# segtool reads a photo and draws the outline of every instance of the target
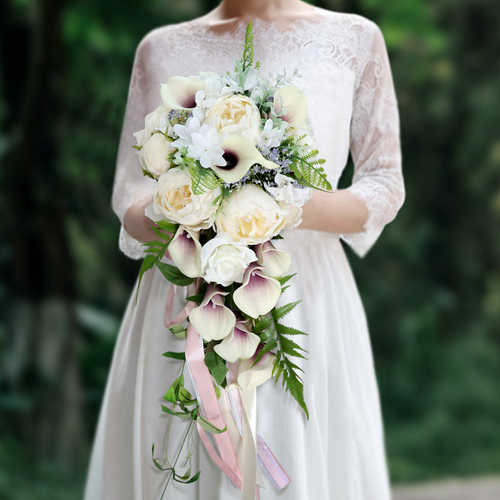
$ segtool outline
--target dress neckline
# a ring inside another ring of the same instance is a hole
[[[299,32],[314,30],[318,28],[324,22],[330,20],[335,13],[326,9],[316,7],[318,13],[314,16],[299,18],[293,20],[289,22],[286,28],[281,26],[275,21],[268,21],[258,17],[252,19],[253,32],[260,35],[270,33],[282,36]],[[231,29],[222,32],[218,32],[212,29],[211,25],[199,22],[197,18],[185,23],[198,31],[203,37],[211,37],[215,40],[224,39],[236,39],[240,40],[246,30],[248,22],[239,19]]]

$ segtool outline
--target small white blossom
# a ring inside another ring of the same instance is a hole
[[[227,133],[219,134],[215,128],[207,124],[203,124],[199,130],[191,134],[191,142],[188,146],[188,156],[196,160],[199,160],[202,167],[209,168],[214,165],[217,166],[226,166],[226,161],[223,157],[224,151],[221,147],[222,142],[226,139]]]
[[[263,129],[258,137],[257,142],[258,147],[260,147],[263,154],[266,155],[268,154],[271,148],[278,147],[281,143],[283,139],[285,132],[285,127],[273,127],[273,119],[268,119],[265,124]]]
[[[291,205],[295,205],[299,207],[303,206],[312,196],[312,189],[308,187],[298,187],[293,179],[287,176],[277,173],[275,177],[275,181],[278,186],[276,187],[272,187],[267,184],[265,186],[266,191],[272,194],[276,202],[284,202]]]

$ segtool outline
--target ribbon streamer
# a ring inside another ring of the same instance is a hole
[[[214,446],[205,431],[197,421],[197,427],[200,437],[212,459],[233,484],[242,491],[242,500],[260,500],[259,485],[264,486],[262,479],[257,469],[257,461],[260,463],[276,488],[281,489],[290,483],[290,479],[257,431],[256,389],[241,391],[238,387],[229,392],[222,389],[220,404],[216,394],[210,373],[204,361],[203,341],[191,324],[187,327],[186,346],[186,361],[203,417],[219,428],[224,428],[227,424],[227,431],[219,434],[213,434]],[[189,315],[190,311],[197,306],[192,301],[172,320],[172,313],[175,294],[174,287],[170,285],[165,310],[164,323],[166,328],[182,323]],[[235,380],[238,363],[228,363],[229,369],[228,378]],[[231,402],[231,411],[226,400],[228,395]]]

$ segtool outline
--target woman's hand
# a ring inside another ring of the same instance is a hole
[[[144,212],[146,207],[150,204],[152,200],[151,196],[147,196],[133,204],[127,211],[124,217],[123,224],[126,231],[135,239],[143,243],[154,240],[161,240],[150,227],[154,226],[159,227],[150,218],[146,216]]]
[[[363,231],[363,227],[368,217],[368,211],[366,205],[350,192],[344,189],[340,189],[330,193],[314,190],[312,198],[304,205],[303,210],[302,222],[298,227],[301,229],[310,229],[342,234],[359,232]]]

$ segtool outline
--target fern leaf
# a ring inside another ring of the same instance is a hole
[[[279,323],[276,323],[276,328],[278,332],[279,333],[283,335],[307,335],[306,333],[292,327],[287,326]]]
[[[300,301],[293,302],[272,310],[272,314],[274,321],[277,321],[293,310],[301,301],[299,300]]]

